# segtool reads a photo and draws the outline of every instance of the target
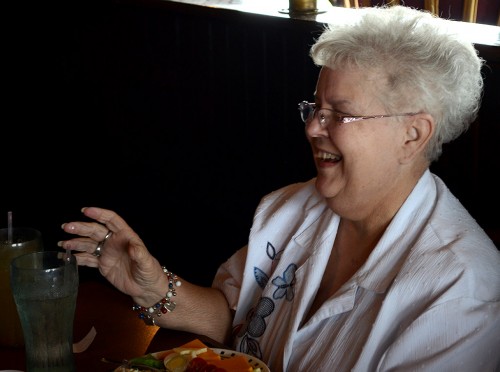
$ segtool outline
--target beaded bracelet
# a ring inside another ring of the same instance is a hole
[[[165,266],[162,266],[162,271],[166,274],[168,281],[168,290],[164,298],[162,298],[159,302],[152,306],[146,307],[136,304],[133,305],[132,309],[139,312],[139,318],[143,320],[148,325],[156,325],[154,315],[158,317],[168,312],[172,312],[175,308],[177,304],[170,298],[177,296],[175,287],[180,287],[182,283],[178,279],[176,275],[168,271]]]

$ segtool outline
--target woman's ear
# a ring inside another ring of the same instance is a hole
[[[427,145],[433,134],[435,129],[435,120],[430,114],[424,113],[420,113],[410,117],[410,119],[406,123],[406,129],[403,147],[403,155],[401,159],[401,163],[406,163],[412,160],[416,157],[423,154]]]

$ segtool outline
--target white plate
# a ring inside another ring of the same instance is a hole
[[[248,362],[254,369],[256,368],[260,368],[262,372],[270,372],[269,368],[268,367],[264,362],[257,358],[253,356],[243,353],[228,349],[211,348],[209,348],[222,357],[220,358],[228,358],[236,356],[242,356],[246,357]]]
[[[253,356],[243,353],[228,349],[212,348],[209,349],[220,355],[222,359],[230,358],[236,356],[244,356],[247,360],[250,365],[255,369],[260,367],[261,372],[270,372],[269,368],[264,362],[257,358]],[[121,366],[112,371],[116,372],[131,371],[126,367]]]

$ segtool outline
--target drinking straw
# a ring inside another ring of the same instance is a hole
[[[12,211],[9,211],[8,214],[8,239],[7,243],[10,244],[12,243],[12,223]]]

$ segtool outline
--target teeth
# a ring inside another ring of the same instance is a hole
[[[340,157],[330,153],[322,152],[318,154],[318,158],[322,160],[331,160],[336,161],[340,160]]]

